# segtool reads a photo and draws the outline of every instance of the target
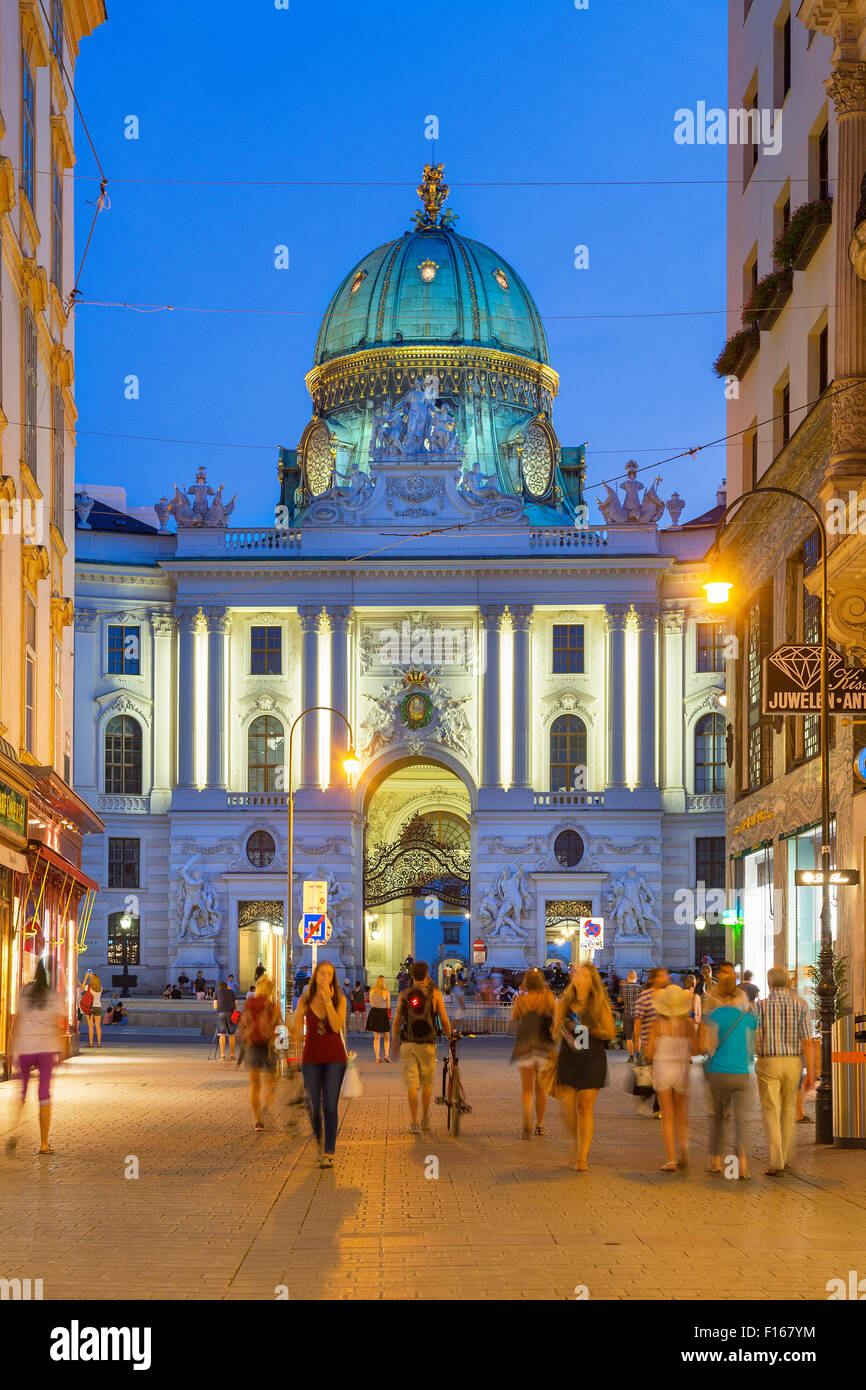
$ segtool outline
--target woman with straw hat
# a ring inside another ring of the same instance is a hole
[[[661,1171],[668,1172],[689,1168],[687,1101],[691,1070],[691,1058],[698,1053],[697,1029],[691,1016],[692,997],[688,991],[671,983],[657,993],[654,1000],[656,1016],[651,1025],[649,1040],[644,1049],[645,1055],[652,1065],[653,1085],[659,1100],[666,1159]]]

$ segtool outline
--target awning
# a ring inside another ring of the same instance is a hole
[[[30,851],[35,851],[39,860],[46,861],[66,875],[71,877],[84,888],[93,891],[98,891],[99,885],[83,873],[80,868],[71,863],[58,853],[50,848],[40,841],[30,841]]]
[[[29,873],[29,868],[27,860],[24,854],[0,844],[0,864],[18,873],[25,874]]]

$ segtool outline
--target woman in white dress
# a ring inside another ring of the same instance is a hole
[[[692,1000],[690,994],[679,986],[671,984],[657,993],[654,1000],[657,1017],[652,1022],[649,1040],[643,1050],[652,1065],[653,1083],[659,1102],[666,1159],[661,1171],[670,1172],[687,1168],[689,1163],[687,1098],[691,1071],[691,1060],[699,1051],[696,1026],[690,1015]]]

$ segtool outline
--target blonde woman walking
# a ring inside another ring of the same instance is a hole
[[[597,969],[590,963],[578,967],[556,1005],[553,1034],[560,1042],[557,1071],[557,1093],[566,1127],[577,1144],[577,1157],[570,1165],[578,1172],[587,1171],[589,1152],[594,1132],[594,1107],[599,1090],[606,1084],[607,1074],[605,1042],[615,1037],[615,1025],[607,993]]]
[[[254,997],[247,999],[238,1028],[243,1040],[243,1057],[249,1071],[251,1108],[254,1119],[254,1130],[258,1132],[265,1130],[261,1097],[261,1083],[263,1070],[267,1077],[264,1111],[269,1114],[275,1091],[276,1077],[276,1061],[274,1049],[274,1040],[277,1028],[282,1021],[280,1010],[274,999],[274,983],[263,973],[256,982]]]
[[[373,1033],[373,1044],[376,1061],[390,1063],[390,995],[385,977],[381,974],[370,991],[369,1000],[370,1007],[366,1022],[366,1030]],[[380,1046],[384,1043],[384,1060],[380,1055]]]
[[[534,1093],[536,1119],[535,1134],[542,1137],[547,1094],[539,1082],[539,1074],[555,1047],[552,1034],[556,1002],[541,971],[534,969],[527,972],[521,984],[521,991],[514,1000],[511,1014],[512,1028],[516,1035],[511,1061],[518,1066],[522,1086],[523,1136],[528,1139],[532,1134],[532,1105]]]
[[[659,1102],[666,1159],[661,1171],[674,1173],[678,1167],[684,1170],[689,1167],[689,1148],[687,1102],[691,1071],[691,1058],[699,1053],[696,1025],[690,1015],[692,997],[689,991],[672,984],[658,991],[655,1000],[656,1017],[652,1020],[644,1054],[652,1066],[653,1086]],[[677,1140],[679,1144],[679,1154],[677,1158]]]

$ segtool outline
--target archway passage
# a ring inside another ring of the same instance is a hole
[[[468,792],[458,778],[443,767],[418,760],[397,769],[374,789],[368,805],[364,870],[365,962],[369,979],[382,974],[393,984],[406,957],[426,959],[435,978],[440,978],[444,961],[469,957],[470,845],[470,805]]]

